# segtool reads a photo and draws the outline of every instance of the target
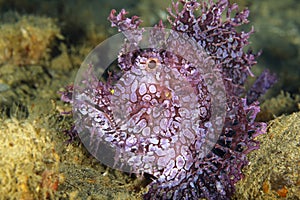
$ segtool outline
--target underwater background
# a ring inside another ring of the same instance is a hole
[[[142,0],[137,2],[132,0],[114,1],[96,0],[86,1],[78,0],[72,1],[38,0],[8,1],[0,0],[0,146],[0,199],[141,199],[149,180],[143,179],[108,168],[92,157],[78,141],[66,144],[70,138],[65,132],[72,125],[72,115],[60,115],[71,110],[70,106],[61,102],[58,92],[63,90],[65,86],[72,83],[81,64],[90,51],[102,41],[118,31],[112,28],[107,18],[112,8],[120,11],[123,7],[133,15],[138,15],[143,21],[142,26],[153,26],[160,19],[167,23],[167,9],[172,1],[162,0]],[[278,82],[261,99],[261,110],[257,120],[268,122],[268,132],[258,137],[262,148],[249,154],[250,165],[244,168],[245,178],[236,184],[236,193],[233,199],[300,199],[300,53],[300,2],[296,0],[281,1],[277,0],[236,0],[241,9],[246,7],[250,8],[250,23],[242,28],[249,31],[253,25],[256,32],[250,36],[250,47],[256,52],[263,50],[257,65],[253,67],[253,73],[259,75],[266,67],[278,75]],[[249,86],[256,79],[249,79]]]

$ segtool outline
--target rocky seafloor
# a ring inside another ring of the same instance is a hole
[[[93,47],[114,33],[106,19],[112,8],[126,8],[145,19],[143,26],[151,25],[160,18],[166,19],[165,8],[168,2],[142,0],[138,5],[128,0],[121,3],[116,2],[80,1],[26,1],[0,1],[0,128],[0,199],[141,199],[147,181],[137,177],[108,168],[91,156],[78,140],[67,145],[68,136],[64,132],[71,127],[72,116],[59,113],[70,111],[71,107],[60,101],[60,96],[57,92],[73,82],[81,62]],[[300,53],[300,17],[298,12],[300,5],[296,0],[277,2],[270,0],[262,1],[237,1],[243,6],[248,6],[251,11],[251,21],[256,30],[251,41],[255,50],[263,49],[255,73],[259,73],[264,68],[268,68],[277,73],[280,81],[261,99],[262,107],[258,119],[268,122],[267,133],[256,138],[261,142],[261,148],[249,154],[250,165],[243,169],[245,176],[236,186],[236,193],[233,199],[300,199]]]

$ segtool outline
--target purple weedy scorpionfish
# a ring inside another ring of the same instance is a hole
[[[78,133],[82,141],[92,154],[109,166],[128,172],[150,174],[154,179],[148,186],[148,191],[144,194],[143,199],[197,199],[202,198],[219,200],[230,199],[234,192],[234,186],[243,176],[241,169],[248,164],[246,154],[260,147],[255,137],[265,132],[266,124],[254,121],[259,110],[257,98],[275,83],[276,77],[266,70],[245,96],[244,85],[258,56],[244,49],[252,32],[238,32],[236,28],[248,22],[249,10],[239,11],[237,4],[231,4],[226,0],[211,1],[182,0],[174,3],[168,11],[170,15],[169,21],[173,30],[168,31],[161,22],[150,30],[138,27],[141,22],[137,16],[127,18],[125,9],[117,14],[113,9],[108,18],[114,27],[118,28],[126,37],[118,53],[118,72],[108,72],[107,80],[103,81],[93,73],[95,63],[88,63],[79,82],[62,93],[62,100],[72,103],[75,123],[72,133]],[[138,48],[142,41],[144,32],[148,32],[148,48]]]

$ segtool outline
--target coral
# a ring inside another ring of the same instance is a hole
[[[0,29],[0,64],[11,63],[15,65],[25,65],[42,64],[46,62],[49,58],[53,44],[55,38],[63,39],[62,35],[60,33],[60,29],[56,25],[54,20],[50,18],[43,17],[27,16],[18,17],[16,23],[5,23],[1,24]]]
[[[237,183],[236,196],[232,199],[253,199],[262,200],[285,199],[291,200],[300,199],[300,122],[300,111],[287,116],[282,116],[270,121],[267,133],[256,138],[260,141],[260,149],[249,154],[248,158],[252,163],[244,169],[245,179]]]
[[[41,129],[35,124],[31,124],[27,122],[20,122],[14,119],[8,119],[0,122],[0,140],[1,144],[0,155],[1,159],[0,164],[1,165],[0,172],[1,176],[0,183],[1,184],[0,193],[1,198],[8,199],[45,199],[53,194],[57,189],[57,185],[59,182],[59,173],[58,169],[59,157],[54,148],[51,138],[48,136],[41,137],[41,135],[46,135],[47,133],[45,129]]]

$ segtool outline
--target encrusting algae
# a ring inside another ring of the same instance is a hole
[[[263,200],[286,199],[293,200],[300,199],[300,111],[287,116],[282,116],[270,121],[267,133],[258,137],[258,139],[261,143],[260,149],[249,154],[249,159],[251,163],[245,170],[245,178],[237,184],[235,199],[250,199]]]
[[[292,113],[296,111],[297,111],[297,106],[300,102],[300,95],[292,95],[288,92],[281,91],[276,97],[273,97],[264,101],[261,106],[261,110],[259,114],[258,115],[258,119],[261,119],[266,121],[274,119],[274,118],[282,115],[283,114]]]
[[[36,125],[29,122],[21,122],[14,119],[8,119],[0,122],[0,155],[1,159],[0,164],[0,182],[1,186],[0,193],[0,199],[22,199],[26,200],[35,199],[45,199],[48,197],[54,197],[54,191],[57,190],[59,179],[59,155],[55,152],[53,140],[51,136],[47,135],[47,130],[42,128],[36,128]]]
[[[27,16],[23,16],[21,17],[17,17],[16,22],[12,23],[2,23],[0,26],[0,64],[11,63],[17,65],[25,65],[42,64],[42,61],[46,61],[49,57],[50,52],[50,48],[56,38],[63,39],[62,35],[60,34],[60,30],[55,23],[54,19],[45,17]]]

